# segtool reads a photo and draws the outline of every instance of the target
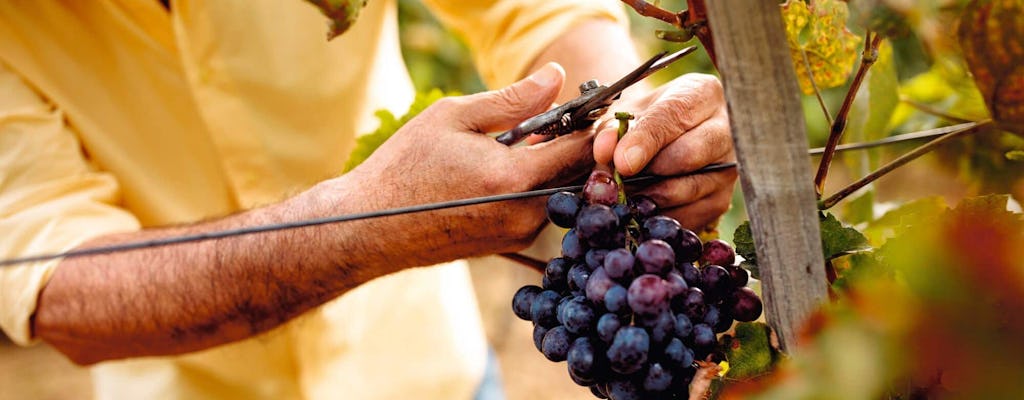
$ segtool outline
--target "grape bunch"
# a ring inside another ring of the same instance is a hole
[[[551,259],[546,265],[541,286],[530,285],[520,288],[513,297],[512,306],[515,316],[534,323],[533,339],[538,350],[552,362],[566,361],[570,378],[579,385],[589,387],[595,396],[614,400],[656,398],[686,398],[689,385],[696,371],[695,360],[703,360],[718,350],[716,334],[728,330],[734,321],[754,321],[762,312],[762,301],[747,286],[749,273],[735,264],[735,250],[725,241],[713,240],[703,244],[695,233],[682,227],[675,219],[658,215],[658,207],[649,197],[637,195],[620,202],[620,189],[610,173],[596,170],[588,179],[581,195],[563,191],[550,196],[547,203],[547,215],[551,222],[568,230],[562,241],[562,256]]]

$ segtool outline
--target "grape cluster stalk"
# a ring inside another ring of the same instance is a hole
[[[625,197],[613,174],[596,170],[590,176],[581,194],[561,192],[549,196],[546,209],[549,220],[557,226],[568,229],[562,240],[561,256],[552,259],[547,263],[540,286],[530,285],[520,288],[512,298],[512,310],[518,318],[534,323],[533,338],[538,350],[548,359],[555,362],[566,361],[569,376],[575,383],[589,388],[596,397],[616,400],[635,399],[685,399],[695,373],[697,360],[716,360],[721,355],[716,334],[729,330],[734,321],[754,321],[762,312],[762,300],[747,286],[749,273],[737,265],[735,251],[728,243],[716,239],[703,244],[696,233],[682,227],[675,219],[658,214],[658,207],[651,198],[640,195]]]

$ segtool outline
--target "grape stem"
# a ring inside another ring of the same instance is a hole
[[[814,179],[815,195],[820,199],[823,193],[825,180],[837,146],[845,130],[848,115],[852,107],[853,102],[869,68],[874,64],[878,57],[878,49],[883,38],[880,34],[873,34],[869,30],[865,36],[865,43],[860,64],[845,97],[840,109],[835,117],[831,126],[829,135],[822,158],[819,163],[818,169]]]
[[[617,132],[617,138],[620,142],[627,132],[629,127],[629,120],[635,119],[635,116],[628,112],[616,112],[614,117],[618,120],[619,124]],[[626,202],[625,186],[621,176],[617,170],[613,167],[613,176],[618,188],[618,204],[625,204]]]
[[[634,114],[627,112],[616,112],[615,117],[619,123],[617,134],[618,139],[620,142],[627,132],[629,127],[629,121],[635,118]],[[632,250],[638,245],[637,241],[630,232],[634,228],[640,227],[635,219],[630,216],[625,233],[625,248]],[[617,185],[618,195],[618,204],[627,204],[627,197],[625,191],[625,185],[621,176],[617,169],[613,168],[613,178]]]

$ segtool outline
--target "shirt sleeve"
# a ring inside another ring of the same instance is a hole
[[[425,2],[443,23],[465,39],[473,52],[474,61],[483,80],[490,87],[503,87],[523,77],[527,69],[546,47],[557,37],[579,23],[589,19],[604,18],[626,24],[628,20],[620,2],[616,0],[544,0],[540,1],[492,0],[426,0]]]
[[[129,212],[116,206],[119,200],[119,186],[111,175],[100,172],[88,162],[76,137],[65,122],[62,112],[44,100],[4,63],[0,62],[0,259],[11,258],[70,250],[90,238],[112,232],[138,229],[139,223]],[[0,327],[16,344],[25,345],[32,343],[31,318],[35,311],[39,294],[56,268],[59,260],[0,266]]]

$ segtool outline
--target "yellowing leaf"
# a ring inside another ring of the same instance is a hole
[[[1019,133],[1024,133],[1024,0],[976,0],[969,3],[963,14],[958,35],[968,65],[985,99],[993,118],[1007,129]]]
[[[737,323],[734,335],[723,337],[723,344],[728,362],[723,369],[724,377],[734,380],[750,379],[768,373],[779,360],[779,353],[770,345],[770,329],[766,324],[758,322],[748,323]]]
[[[845,83],[858,56],[857,47],[861,41],[859,37],[848,30],[846,26],[848,11],[846,3],[836,0],[817,0],[811,6],[800,0],[790,0],[781,6],[788,44],[802,91],[806,94],[813,94],[813,88],[806,64],[810,64],[810,72],[814,77],[814,82],[821,89],[835,87]],[[808,59],[804,62],[804,54]]]

